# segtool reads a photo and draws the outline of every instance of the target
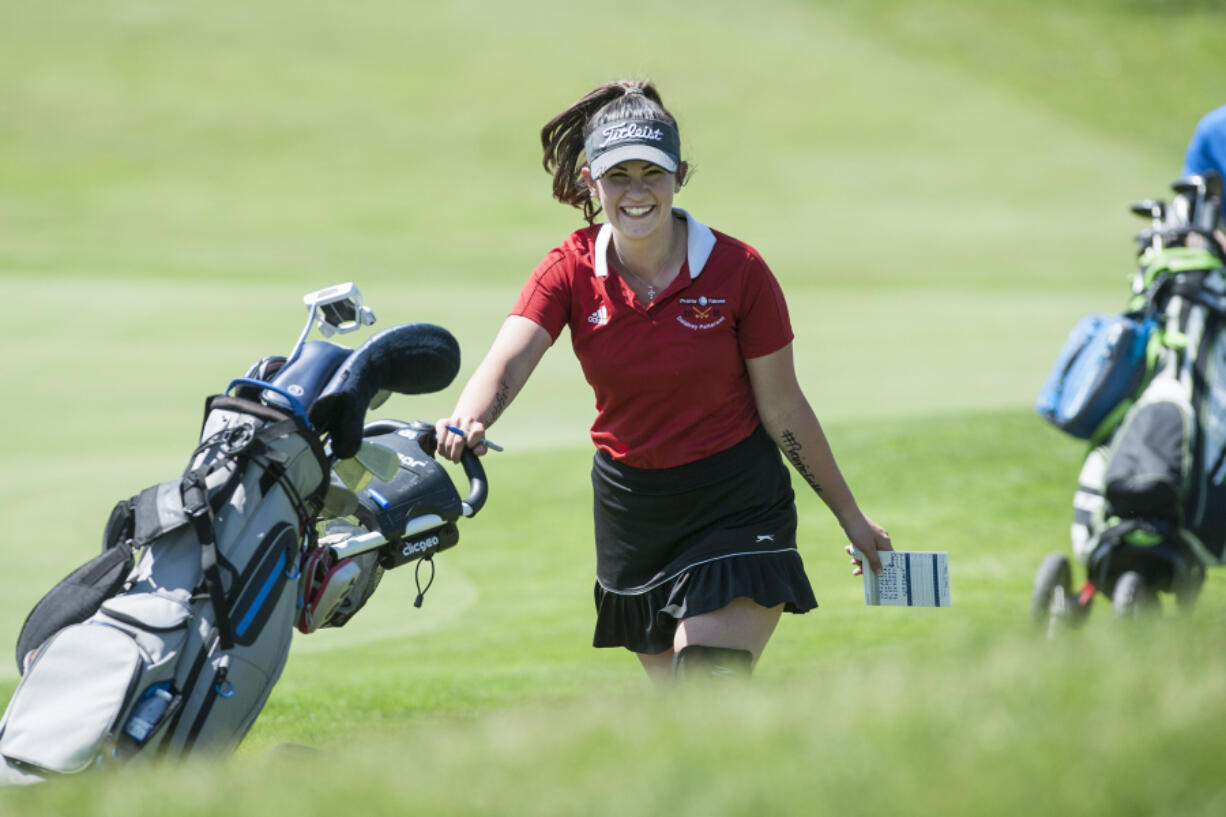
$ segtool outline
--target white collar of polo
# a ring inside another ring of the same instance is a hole
[[[686,218],[688,235],[687,258],[691,279],[697,278],[705,265],[716,243],[715,237],[711,229],[695,220],[687,211],[675,207],[672,213],[682,215]],[[594,252],[594,265],[595,275],[600,278],[608,277],[607,253],[609,244],[612,238],[612,226],[606,221],[598,232]]]

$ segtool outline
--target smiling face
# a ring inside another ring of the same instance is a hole
[[[670,222],[673,198],[680,189],[685,169],[684,163],[675,175],[658,166],[644,161],[633,160],[621,163],[608,170],[601,178],[593,180],[587,167],[583,171],[583,178],[592,194],[598,199],[611,226],[625,237],[632,239],[645,239],[654,235],[669,236],[667,229]]]

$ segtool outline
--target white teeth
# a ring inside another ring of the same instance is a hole
[[[622,208],[628,215],[635,216],[641,216],[646,214],[651,211],[652,207],[650,206],[641,206],[637,207],[626,207]]]

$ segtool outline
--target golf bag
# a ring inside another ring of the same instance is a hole
[[[348,598],[361,573],[353,558],[323,558],[314,530],[327,504],[346,512],[360,504],[332,470],[363,446],[363,415],[373,396],[383,388],[410,394],[445,388],[459,367],[459,348],[446,330],[423,323],[387,329],[355,351],[327,342],[300,343],[291,358],[267,358],[223,394],[208,398],[199,444],[181,477],[149,488],[118,504],[105,529],[103,554],[68,577],[34,608],[19,638],[17,660],[23,676],[0,723],[0,782],[30,782],[140,757],[179,758],[198,750],[234,750],[254,722],[284,668],[295,624],[306,633],[325,623],[333,612],[349,602],[348,618],[363,601]]]
[[[296,610],[300,547],[327,489],[329,465],[318,439],[297,419],[256,403],[224,397],[209,400],[201,443],[182,479],[155,485],[121,505],[111,530],[144,552],[121,593],[101,602],[98,611],[83,622],[62,628],[22,657],[24,675],[4,718],[0,752],[6,759],[41,771],[63,773],[81,772],[104,754],[117,760],[154,747],[164,756],[180,756],[197,747],[233,749],[254,721],[287,659]]]
[[[1180,604],[1192,604],[1203,582],[1206,567],[1226,561],[1226,272],[1212,232],[1221,211],[1221,184],[1217,177],[1194,184],[1175,183],[1179,196],[1154,229],[1137,236],[1141,251],[1128,312],[1119,319],[1142,329],[1134,335],[1144,342],[1130,350],[1132,387],[1104,402],[1092,433],[1077,436],[1092,439],[1075,494],[1071,537],[1074,555],[1086,568],[1089,586],[1111,595],[1123,574],[1137,573],[1151,601],[1159,591],[1174,593]],[[1113,357],[1099,349],[1097,359],[1101,371],[1113,367]],[[1160,205],[1147,201],[1133,210],[1147,214]]]

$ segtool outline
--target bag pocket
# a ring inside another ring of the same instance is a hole
[[[252,554],[247,568],[240,577],[239,585],[233,593],[234,600],[227,611],[233,631],[235,645],[248,646],[255,644],[277,609],[286,590],[286,585],[292,576],[295,582],[293,590],[297,592],[298,550],[300,541],[295,528],[287,523],[281,522],[274,525],[261,542],[259,552]]]
[[[172,480],[147,488],[134,498],[133,505],[134,522],[133,529],[133,545],[137,548],[143,547],[159,538],[188,524],[188,518],[184,509],[179,480]]]
[[[1173,379],[1161,377],[1155,380],[1129,412],[1112,442],[1110,458],[1104,473],[1104,493],[1110,514],[1126,518],[1143,517],[1163,519],[1177,526],[1183,522],[1183,505],[1192,472],[1191,444],[1196,428],[1195,412],[1182,386]]]
[[[130,547],[122,543],[110,548],[72,572],[48,592],[35,606],[26,618],[17,641],[16,656],[19,673],[23,672],[33,652],[55,633],[68,626],[82,622],[94,614],[103,601],[121,591],[133,567],[133,555]]]
[[[142,675],[145,658],[136,642],[121,630],[90,624],[70,625],[51,638],[35,657],[9,704],[0,741],[0,755],[54,773],[75,773],[85,770],[94,762],[127,706]]]
[[[1094,313],[1081,318],[1071,332],[1040,392],[1035,408],[1040,415],[1058,428],[1079,439],[1101,438],[1119,422],[1127,405],[1126,401],[1135,395],[1145,378],[1149,338],[1156,325],[1152,319],[1138,320],[1132,316]]]
[[[187,623],[191,613],[189,605],[190,597],[187,591],[170,591],[166,593],[131,593],[114,597],[102,603],[97,620],[127,633],[141,649],[148,667],[155,667],[178,656],[185,640]]]

